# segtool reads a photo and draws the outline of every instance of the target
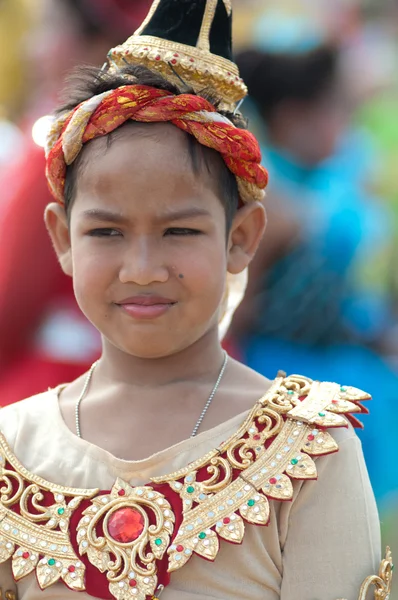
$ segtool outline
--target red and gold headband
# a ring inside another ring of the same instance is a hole
[[[268,180],[267,170],[261,165],[261,155],[258,143],[251,133],[235,126],[225,117],[219,113],[213,105],[202,97],[189,94],[172,95],[167,91],[141,85],[127,85],[91,98],[77,106],[74,110],[58,119],[54,124],[50,133],[47,146],[47,176],[52,193],[58,202],[63,203],[66,171],[67,167],[73,163],[86,143],[98,137],[105,136],[130,120],[144,123],[169,122],[193,136],[200,144],[218,151],[223,158],[227,167],[236,177],[239,191],[242,201],[262,200]]]

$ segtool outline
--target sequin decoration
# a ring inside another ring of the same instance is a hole
[[[352,413],[366,412],[359,402],[370,397],[359,390],[330,383],[315,382],[300,376],[278,377],[264,396],[256,404],[245,421],[233,435],[218,447],[179,471],[152,480],[147,486],[133,487],[119,478],[110,491],[99,494],[98,490],[81,490],[55,485],[27,471],[11,452],[4,437],[0,435],[0,483],[4,484],[0,504],[0,563],[11,559],[15,579],[19,580],[35,571],[42,590],[62,580],[71,590],[82,591],[92,584],[93,570],[89,575],[85,565],[89,562],[101,573],[105,573],[103,595],[109,593],[118,600],[151,600],[168,582],[169,574],[183,567],[194,554],[211,561],[216,559],[222,540],[237,544],[242,542],[247,524],[266,525],[270,517],[270,501],[287,501],[292,499],[294,480],[317,479],[316,466],[312,458],[338,451],[337,444],[326,428],[330,422],[333,426],[347,426]],[[78,524],[76,530],[70,528],[72,516]],[[389,577],[387,566],[381,579]]]

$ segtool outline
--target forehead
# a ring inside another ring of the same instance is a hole
[[[181,183],[197,185],[198,180],[202,181],[207,170],[207,180],[211,180],[209,169],[201,168],[200,161],[193,159],[190,141],[188,135],[170,123],[153,123],[148,124],[129,122],[109,135],[95,139],[84,147],[78,167],[78,177],[79,185],[92,185],[100,178],[102,183],[116,179],[120,182],[133,174],[137,182],[145,176],[149,178],[166,176],[170,180],[177,176]]]
[[[220,174],[218,166],[206,168],[207,162],[200,151],[197,167],[190,151],[189,136],[171,124],[151,124],[129,123],[115,131],[112,135],[95,139],[84,148],[77,166],[76,193],[75,202],[112,205],[123,210],[127,209],[133,211],[139,206],[140,213],[159,210],[173,204],[192,201],[200,203],[215,201],[220,205]],[[214,164],[217,165],[217,159],[222,162],[222,158],[216,153]]]

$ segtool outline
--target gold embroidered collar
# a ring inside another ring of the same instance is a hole
[[[154,479],[146,486],[133,487],[119,478],[110,491],[76,489],[53,484],[27,471],[13,454],[4,437],[0,435],[0,478],[3,483],[0,499],[0,563],[12,558],[12,571],[17,581],[35,571],[42,590],[62,580],[73,591],[84,591],[98,598],[124,600],[148,600],[170,581],[170,573],[181,568],[196,554],[210,560],[215,560],[221,539],[238,544],[243,540],[245,523],[267,525],[270,515],[269,500],[291,501],[293,494],[292,480],[317,479],[314,457],[336,452],[339,448],[327,428],[347,427],[350,420],[358,423],[352,413],[367,412],[359,402],[371,397],[356,388],[318,382],[299,376],[276,379],[267,393],[256,404],[239,430],[224,443],[187,467],[169,475]]]

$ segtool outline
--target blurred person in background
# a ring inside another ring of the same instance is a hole
[[[13,121],[18,115],[21,108],[23,94],[24,76],[21,59],[21,48],[22,42],[31,24],[31,13],[28,9],[28,0],[3,0],[0,4],[0,169],[2,164],[9,160],[11,154],[19,152],[23,144],[22,134]]]
[[[342,76],[339,48],[315,35],[291,27],[282,44],[273,44],[275,31],[268,19],[269,34],[263,34],[269,50],[249,50],[241,53],[237,60],[257,116],[257,128],[263,135],[263,159],[270,172],[270,184],[267,201],[269,223],[267,236],[253,264],[248,293],[235,319],[231,334],[247,364],[267,376],[274,376],[279,369],[289,372],[297,369],[316,379],[360,382],[383,402],[372,409],[373,421],[362,436],[374,488],[380,501],[397,488],[397,473],[389,464],[382,468],[375,448],[379,445],[387,407],[394,407],[398,386],[398,378],[380,354],[384,334],[393,323],[389,297],[378,281],[391,240],[388,214],[382,204],[368,192],[368,177],[372,169],[373,153],[365,137],[351,127],[353,105],[348,80]],[[397,425],[391,422],[389,442],[392,452]],[[362,279],[363,269],[372,275],[371,281]]]
[[[370,136],[377,151],[378,163],[378,172],[374,184],[375,189],[389,205],[392,214],[391,223],[394,234],[394,245],[388,280],[390,292],[392,296],[395,315],[398,315],[398,273],[396,268],[398,253],[398,187],[397,182],[398,146],[398,122],[397,118],[398,98],[398,1],[378,5],[374,5],[370,15],[366,13],[369,20],[358,36],[351,53],[351,61],[357,73],[362,72],[364,63],[367,70],[371,70],[374,74],[369,84],[361,91],[365,99],[356,115],[356,121]],[[391,362],[398,368],[398,353],[397,348],[398,328],[396,323],[385,337],[385,346]]]
[[[43,211],[51,199],[44,173],[44,150],[32,140],[32,126],[36,120],[52,110],[58,88],[66,72],[79,61],[99,65],[104,62],[108,49],[123,40],[143,18],[149,2],[131,2],[120,0],[105,0],[100,3],[90,0],[46,0],[36,28],[26,40],[25,108],[18,124],[23,136],[18,150],[11,144],[0,167],[0,398],[3,405],[44,390],[60,381],[69,381],[83,373],[100,352],[100,337],[77,308],[70,280],[64,276],[56,260],[43,223]],[[39,120],[34,130],[36,141],[41,143],[45,121]]]

